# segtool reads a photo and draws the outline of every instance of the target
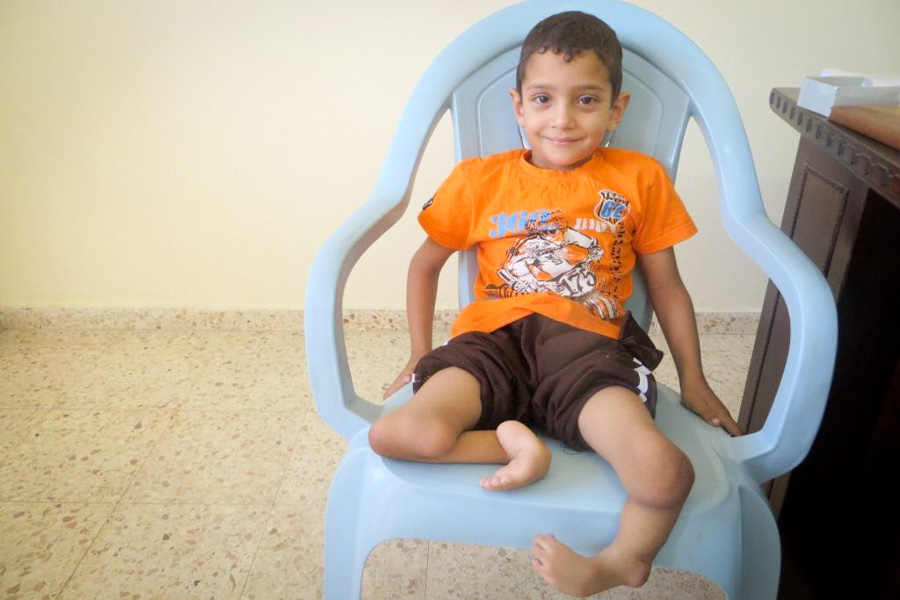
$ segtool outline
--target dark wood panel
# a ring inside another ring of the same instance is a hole
[[[816,598],[841,597],[896,598],[881,593],[900,586],[897,533],[900,476],[895,460],[900,452],[900,423],[897,418],[900,402],[895,383],[900,335],[896,310],[900,300],[900,213],[875,194],[869,196],[839,302],[840,340],[833,387],[816,441],[807,459],[792,472],[779,521],[786,556],[799,573],[785,575],[785,580],[801,576]],[[853,549],[847,553],[834,552],[838,548]],[[859,579],[850,573],[867,573]]]
[[[855,231],[846,231],[845,217],[854,210],[847,205],[852,192],[861,205],[867,191],[849,174],[844,172],[828,173],[834,161],[814,144],[801,140],[781,227],[832,281],[832,290],[836,297],[840,293]],[[742,403],[739,425],[747,432],[758,431],[764,423],[779,385],[786,362],[790,339],[790,321],[787,307],[777,290],[770,282],[766,295]],[[837,242],[850,238],[850,244]]]
[[[900,415],[900,320],[896,315],[900,300],[900,153],[796,107],[797,90],[773,90],[770,103],[774,111],[802,134],[781,226],[824,273],[836,298],[839,316],[839,343],[832,387],[819,433],[806,460],[791,473],[765,486],[782,534],[783,560],[779,598],[786,600],[816,600],[834,598],[900,598]],[[763,425],[783,371],[789,339],[789,316],[776,289],[770,285],[765,300],[740,417],[740,424],[752,432]]]

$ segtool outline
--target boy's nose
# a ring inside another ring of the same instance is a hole
[[[555,107],[554,116],[554,124],[558,127],[563,127],[567,128],[573,124],[574,120],[574,109],[566,103],[560,103]]]

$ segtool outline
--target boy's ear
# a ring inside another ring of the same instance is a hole
[[[523,101],[520,93],[515,88],[511,88],[509,92],[512,103],[513,110],[516,120],[520,127],[524,127]]]
[[[613,131],[617,129],[622,120],[630,102],[631,97],[630,92],[622,91],[612,105],[610,111],[610,117],[607,126],[607,131]]]

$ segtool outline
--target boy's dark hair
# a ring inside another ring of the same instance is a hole
[[[517,69],[516,90],[521,93],[527,62],[533,54],[549,51],[563,54],[565,62],[570,62],[584,51],[593,50],[608,70],[612,89],[611,103],[617,98],[621,89],[622,77],[622,48],[614,30],[602,20],[592,15],[577,11],[569,11],[550,16],[537,24],[528,34],[523,44]]]

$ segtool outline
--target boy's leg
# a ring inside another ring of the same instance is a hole
[[[578,424],[582,437],[592,448],[613,466],[628,494],[622,513],[618,531],[613,543],[594,557],[584,557],[573,552],[550,535],[538,536],[533,547],[533,568],[551,585],[567,594],[584,597],[621,585],[637,587],[643,584],[649,575],[652,561],[668,537],[693,484],[693,470],[688,458],[659,431],[640,399],[630,390],[620,387],[608,387],[593,395],[579,414]]]
[[[447,367],[431,375],[409,402],[375,422],[369,431],[369,441],[374,451],[382,456],[404,460],[440,463],[486,463],[506,465],[493,476],[482,480],[482,486],[487,489],[498,490],[524,486],[543,477],[549,467],[550,455],[545,445],[524,425],[515,421],[502,422],[496,431],[472,431],[481,417],[480,385],[477,379],[465,370],[455,367]]]

